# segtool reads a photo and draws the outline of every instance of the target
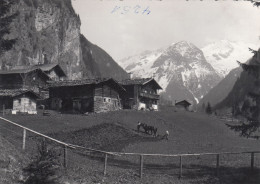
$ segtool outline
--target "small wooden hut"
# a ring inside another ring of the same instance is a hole
[[[39,95],[30,90],[22,89],[0,89],[0,106],[3,110],[4,111],[10,111],[14,114],[21,112],[21,113],[36,114],[37,114],[37,110],[36,103],[37,99],[40,99]]]
[[[189,110],[189,106],[192,104],[186,100],[183,100],[175,103],[175,107],[177,107],[179,109]]]

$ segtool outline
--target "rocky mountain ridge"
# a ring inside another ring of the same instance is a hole
[[[153,76],[163,88],[162,96],[168,100],[175,101],[187,99],[193,102],[193,104],[197,104],[202,97],[213,87],[218,83],[221,79],[210,64],[206,60],[201,50],[191,43],[184,41],[180,41],[182,42],[175,43],[169,46],[168,48],[155,51],[156,52],[147,52],[142,54],[138,56],[131,57],[120,61],[121,66],[126,69],[126,71],[133,73],[134,77],[149,77]]]
[[[220,40],[220,41],[209,44],[201,49],[203,52],[207,61],[208,62],[209,62],[219,75],[224,78],[226,76],[227,76],[230,71],[238,67],[237,60],[243,63],[247,61],[252,55],[252,54],[249,50],[249,48],[255,49],[257,50],[258,49],[257,45],[251,44],[252,43],[237,42],[225,40]]]
[[[202,48],[201,50],[192,44],[185,41],[171,44],[168,48],[154,51],[146,51],[138,55],[137,55],[120,60],[120,64],[127,72],[132,72],[134,77],[149,77],[154,76],[162,87],[165,89],[162,94],[165,98],[173,101],[181,99],[188,99],[194,102],[198,103],[211,89],[215,91],[215,86],[226,77],[228,78],[217,87],[218,91],[230,92],[222,85],[228,83],[232,86],[240,75],[241,71],[237,69],[238,65],[236,61],[245,62],[253,55],[248,48],[257,48],[257,45],[240,42],[234,42],[226,40],[220,40],[220,41],[212,43]],[[219,93],[220,100],[225,97],[225,93]],[[212,95],[207,95],[207,98],[203,100],[204,102],[210,99]],[[229,75],[228,75],[231,70],[235,70]],[[213,99],[214,103],[218,101]]]
[[[7,36],[10,38],[16,38],[17,41],[13,49],[5,53],[0,59],[0,66],[2,70],[11,70],[13,67],[23,65],[29,65],[55,63],[59,63],[65,71],[69,79],[75,79],[99,77],[113,77],[120,80],[128,77],[128,74],[102,49],[88,41],[80,32],[81,21],[79,15],[77,15],[73,8],[70,0],[21,0],[16,2],[12,8],[12,12],[18,12],[18,16],[13,21],[11,25],[11,33]],[[103,73],[104,70],[108,72]]]

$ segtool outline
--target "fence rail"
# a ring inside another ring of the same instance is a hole
[[[198,153],[176,154],[158,154],[136,153],[129,153],[115,152],[111,152],[95,149],[89,148],[82,146],[66,143],[43,134],[21,125],[9,120],[2,117],[0,117],[0,120],[4,120],[3,121],[11,124],[22,129],[23,129],[22,138],[22,150],[26,150],[26,141],[27,131],[54,142],[62,146],[63,150],[63,163],[64,167],[67,167],[67,165],[68,148],[70,149],[82,151],[87,151],[92,152],[99,153],[103,154],[104,158],[104,167],[103,174],[106,175],[107,173],[108,160],[108,156],[120,156],[118,157],[125,156],[135,156],[139,157],[139,175],[141,179],[143,175],[144,161],[145,156],[146,157],[175,157],[179,158],[179,178],[183,177],[182,176],[183,168],[183,161],[184,157],[202,156],[211,155],[215,155],[216,157],[216,171],[217,175],[219,174],[220,162],[220,155],[224,155],[245,154],[250,154],[251,159],[250,160],[250,164],[251,170],[253,170],[255,166],[255,155],[260,152],[260,151],[253,151],[231,152],[218,152],[202,153]]]

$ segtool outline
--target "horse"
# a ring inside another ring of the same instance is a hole
[[[153,131],[154,138],[155,137],[157,136],[157,128],[154,128]]]
[[[158,129],[153,126],[146,126],[145,128],[145,132],[148,134],[155,136],[156,136],[157,130]]]
[[[146,127],[146,131],[148,134],[152,134],[154,129],[154,127],[152,126],[148,126]]]
[[[156,128],[153,126],[149,126],[146,124],[144,123],[140,123],[138,120],[137,131],[139,132],[141,127],[142,127],[145,133],[148,134],[156,136],[157,132],[157,128]]]
[[[139,133],[141,126],[143,128],[146,133],[145,129],[146,130],[147,125],[144,123],[140,123],[138,120],[137,130]]]

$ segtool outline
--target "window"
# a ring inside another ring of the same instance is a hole
[[[104,97],[103,100],[103,102],[111,102],[111,98],[108,98]]]

